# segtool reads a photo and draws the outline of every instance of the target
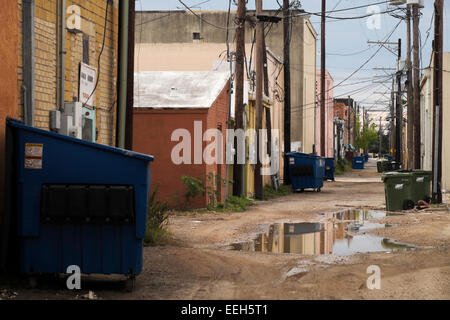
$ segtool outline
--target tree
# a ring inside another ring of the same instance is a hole
[[[368,149],[370,144],[378,142],[378,133],[377,126],[374,122],[373,124],[371,119],[369,119],[367,123],[363,126],[363,129],[361,133],[357,136],[356,141],[356,148],[358,149],[362,149],[365,151]]]

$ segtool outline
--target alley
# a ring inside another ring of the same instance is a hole
[[[136,289],[131,293],[110,289],[119,285],[110,279],[98,281],[86,280],[81,293],[58,289],[58,284],[46,290],[23,289],[18,291],[17,299],[41,298],[58,299],[78,299],[91,289],[99,299],[450,299],[450,268],[448,259],[450,252],[450,218],[446,210],[440,208],[433,211],[411,212],[388,216],[379,221],[388,224],[389,228],[374,229],[371,233],[413,246],[413,250],[394,252],[377,252],[349,255],[317,255],[237,251],[229,249],[228,244],[250,240],[276,222],[326,222],[331,213],[354,208],[379,211],[384,210],[384,190],[379,175],[375,169],[375,160],[370,160],[367,170],[350,172],[338,177],[335,182],[327,182],[321,193],[307,192],[293,194],[270,201],[259,202],[243,213],[203,213],[172,216],[169,226],[176,244],[162,247],[146,247],[144,251],[144,268],[136,283]],[[381,268],[381,290],[369,290],[365,284],[369,275],[366,268],[372,264]]]

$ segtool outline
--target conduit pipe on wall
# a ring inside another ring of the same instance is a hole
[[[34,60],[35,55],[34,40],[34,30],[35,4],[35,0],[23,0],[22,5],[22,29],[23,43],[22,47],[23,53],[22,57],[23,61],[23,84],[22,88],[23,92],[24,119],[25,125],[34,126],[34,73],[35,69]]]
[[[117,123],[117,146],[120,148],[125,148],[126,120],[127,94],[128,53],[128,39],[129,17],[129,0],[121,0],[119,9],[120,11],[120,26],[119,37],[120,35],[119,44],[120,45],[119,52],[119,95]]]

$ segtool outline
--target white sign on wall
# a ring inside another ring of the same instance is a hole
[[[93,67],[83,63],[82,62],[80,68],[79,91],[79,98],[82,103],[89,107],[93,107],[94,103],[95,93],[94,93],[96,77],[97,73],[97,69]]]

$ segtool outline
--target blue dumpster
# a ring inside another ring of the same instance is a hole
[[[353,166],[352,164],[353,169],[364,169],[364,164],[365,162],[363,157],[354,157],[353,160]]]
[[[327,180],[335,181],[335,159],[333,158],[325,158],[325,175],[324,179]]]
[[[143,261],[143,241],[146,231],[147,202],[150,189],[150,162],[154,161],[151,156],[89,142],[27,126],[15,120],[7,119],[7,144],[10,178],[13,200],[10,206],[10,217],[14,228],[11,232],[17,242],[19,272],[30,274],[55,273],[66,273],[69,266],[78,266],[82,274],[122,274],[132,278],[141,272]]]
[[[291,180],[291,186],[294,191],[299,190],[303,191],[306,189],[314,189],[319,192],[323,186],[323,181],[325,174],[325,159],[318,156],[303,153],[293,152],[286,155],[289,160],[289,172]]]
[[[394,158],[390,155],[385,155],[384,158],[390,161],[394,160],[392,159]]]

